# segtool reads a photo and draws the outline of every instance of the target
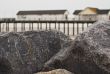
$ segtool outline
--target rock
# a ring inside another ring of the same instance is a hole
[[[41,70],[45,62],[47,61],[54,55],[62,49],[62,50],[70,45],[71,41],[71,40],[67,35],[66,37],[63,33],[55,31],[29,31],[27,32],[20,33],[16,33],[10,32],[12,33],[6,33],[0,34],[0,74],[31,74],[37,72]]]
[[[55,69],[57,70],[53,70],[48,72],[41,72],[35,74],[74,74],[64,69]]]
[[[89,27],[86,31],[78,35],[73,42],[71,46],[64,50],[59,50],[61,51],[57,54],[47,62],[45,64],[43,70],[46,71],[54,69],[57,69],[62,68],[75,73],[76,74],[110,74],[110,21],[100,21],[95,23],[94,24],[94,25]]]

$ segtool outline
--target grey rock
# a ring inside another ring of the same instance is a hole
[[[45,64],[43,70],[46,71],[54,69],[62,68],[75,73],[76,74],[110,74],[110,21],[100,21],[95,23],[91,26],[85,31],[77,36],[73,42],[71,46],[64,50],[59,50],[61,51],[57,54],[47,62]]]
[[[14,32],[8,33],[4,33],[0,34],[0,74],[32,74],[41,70],[45,62],[49,60],[49,59],[62,49],[62,50],[70,45],[71,41],[71,40],[67,35],[66,37],[63,33],[56,31],[27,31],[29,32],[17,33],[12,33]]]
[[[57,69],[55,70],[54,70],[46,72],[40,72],[34,74],[74,74],[64,69]]]

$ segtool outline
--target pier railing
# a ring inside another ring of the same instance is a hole
[[[73,20],[69,21],[70,20],[63,21],[65,20],[61,21],[49,21],[45,20],[47,21],[0,21],[0,32],[22,32],[26,31],[39,30],[57,30],[62,32],[66,34],[66,35],[73,36],[78,34],[79,33],[80,33],[85,30],[88,26],[92,25],[95,21],[71,21]]]

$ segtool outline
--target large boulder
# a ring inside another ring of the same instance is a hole
[[[75,73],[76,74],[110,74],[110,22],[108,21],[100,21],[95,23],[91,26],[85,31],[81,34],[78,35],[75,39],[70,47],[64,50],[62,50],[47,62],[46,62],[44,67],[43,70],[46,71],[54,69],[62,68]]]
[[[45,62],[47,61],[54,55],[62,49],[62,50],[67,47],[71,44],[71,40],[67,35],[66,37],[63,33],[55,31],[27,31],[29,32],[17,33],[12,33],[14,32],[8,33],[1,33],[0,36],[0,74],[31,74],[37,72],[41,70]]]
[[[64,69],[57,69],[55,70],[54,70],[46,72],[41,72],[35,74],[74,74]]]

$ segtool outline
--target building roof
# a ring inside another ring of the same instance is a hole
[[[107,10],[98,10],[97,13],[100,14],[108,14],[110,10],[110,9],[105,9]]]
[[[90,9],[98,14],[108,14],[110,10],[110,9],[101,9],[89,7],[86,8],[90,8]],[[75,12],[73,14],[77,15],[84,10],[75,10]]]
[[[74,10],[76,11],[72,14],[76,14],[75,15],[79,14],[82,10]]]
[[[31,11],[20,11],[16,14],[19,15],[32,15],[36,14],[40,15],[45,14],[63,14],[68,10],[40,10],[34,11],[35,10]]]

